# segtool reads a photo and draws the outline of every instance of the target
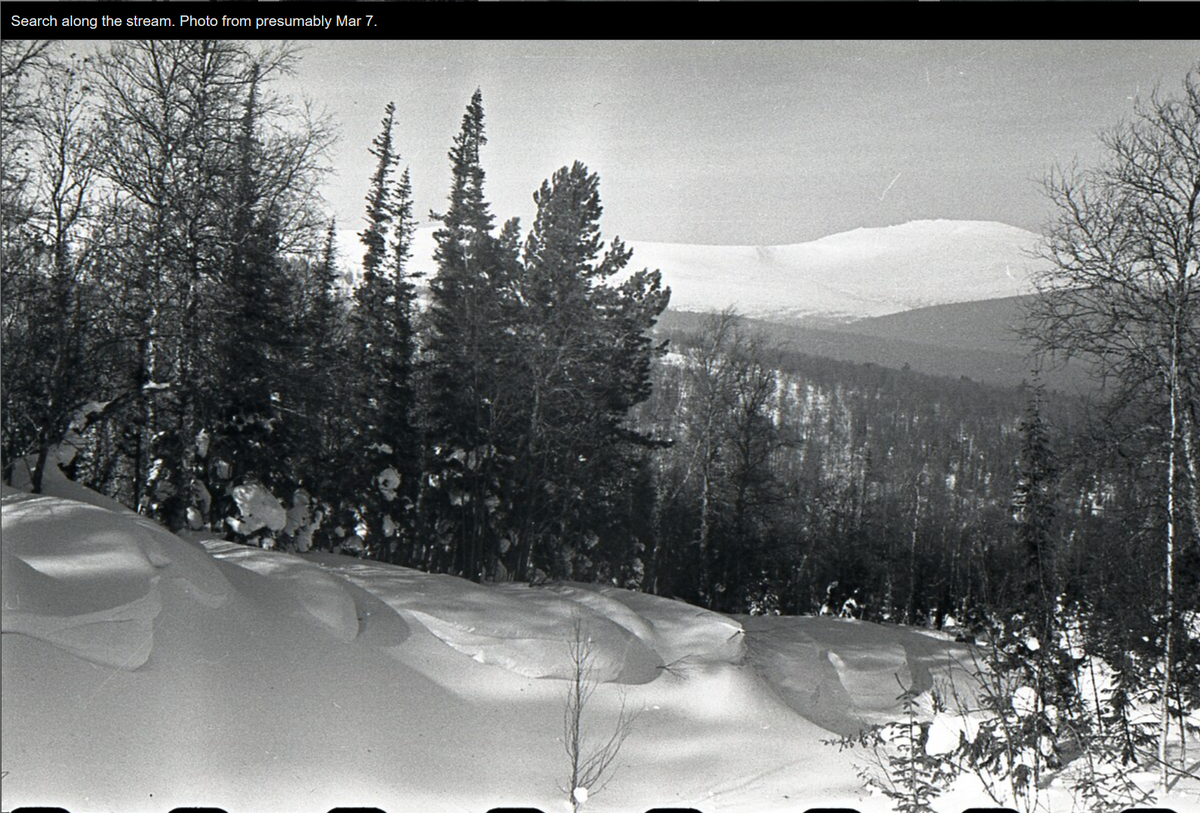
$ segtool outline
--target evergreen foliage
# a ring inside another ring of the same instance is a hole
[[[386,107],[381,131],[372,143],[369,153],[377,159],[377,168],[371,179],[371,184],[367,197],[367,229],[360,234],[360,238],[366,249],[362,263],[365,279],[378,274],[383,264],[386,251],[386,236],[396,212],[396,206],[391,197],[390,177],[400,157],[393,148],[393,131],[396,106],[390,101]]]
[[[514,572],[518,579],[526,579],[536,563],[557,576],[594,575],[593,549],[606,537],[622,537],[630,547],[629,531],[610,521],[622,515],[619,502],[638,466],[637,451],[650,441],[626,422],[630,410],[648,397],[653,350],[648,335],[669,297],[657,273],[632,276],[623,286],[612,286],[609,279],[623,272],[631,257],[618,240],[603,254],[600,227],[599,177],[577,162],[558,171],[534,196],[539,212],[526,243],[517,288],[516,361],[519,379],[527,383],[516,409],[523,436],[514,452],[516,485],[509,497],[512,534],[518,541]]]
[[[937,711],[937,702],[933,697],[921,695],[901,685],[902,691],[898,698],[902,708],[902,717],[895,722],[873,727],[859,736],[835,741],[842,747],[864,745],[872,749],[873,765],[863,767],[859,773],[866,785],[877,790],[890,800],[896,813],[931,813],[933,801],[945,792],[959,773],[957,764],[947,757],[929,753],[928,746],[931,723],[926,712]],[[930,708],[920,709],[923,699]]]
[[[512,359],[511,333],[504,328],[513,305],[511,272],[515,266],[514,247],[501,242],[493,233],[493,217],[483,195],[484,174],[479,153],[486,143],[481,91],[475,91],[449,154],[453,181],[446,213],[433,216],[443,224],[435,233],[437,274],[431,281],[431,298],[428,314],[428,404],[425,416],[427,487],[422,497],[439,549],[433,552],[435,565],[478,581],[494,571],[495,554],[499,547],[500,472],[508,460],[502,448],[512,393],[501,364]]]
[[[378,554],[393,561],[411,562],[420,459],[419,438],[416,429],[414,377],[416,288],[407,269],[414,227],[411,184],[407,168],[393,187],[389,176],[400,158],[392,143],[394,104],[387,105],[382,131],[374,141],[371,152],[379,161],[367,199],[368,228],[360,235],[367,246],[363,277],[354,294],[353,333],[355,352],[355,393],[352,401],[356,439],[348,464],[354,497],[344,521],[365,527],[368,543]]]

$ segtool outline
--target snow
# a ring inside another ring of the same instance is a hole
[[[846,320],[887,315],[925,306],[999,298],[1032,293],[1030,278],[1036,264],[1027,254],[1036,244],[1037,234],[1004,224],[986,221],[926,220],[879,228],[862,228],[799,244],[776,246],[708,246],[629,241],[634,252],[631,268],[659,268],[672,292],[671,307],[682,311],[715,312],[734,304],[745,315],[770,318],[816,316]]]
[[[279,531],[285,528],[288,518],[287,513],[277,498],[259,484],[247,484],[234,487],[231,493],[239,510],[240,518],[229,518],[230,525],[236,532],[247,535],[252,534],[264,528],[274,531]]]
[[[6,488],[3,500],[2,808],[45,805],[92,811],[163,811],[178,806],[213,805],[232,811],[326,811],[337,806],[377,807],[383,810],[480,811],[503,805],[569,810],[568,769],[560,737],[570,663],[568,643],[576,626],[591,644],[599,684],[584,717],[596,738],[610,732],[622,706],[639,714],[607,786],[572,789],[584,810],[645,810],[655,807],[691,807],[709,813],[795,810],[824,805],[882,812],[888,801],[863,790],[855,771],[866,755],[825,745],[823,741],[899,715],[898,684],[924,694],[944,680],[962,680],[968,651],[946,637],[838,618],[728,617],[672,600],[594,584],[483,585],[333,554],[284,554],[212,539],[200,530],[177,536],[65,479],[51,466],[44,496]],[[975,721],[944,715],[930,735],[935,747],[949,748]],[[1200,788],[1193,782],[1163,802],[1180,813],[1200,810]],[[940,811],[992,804],[977,788],[957,788]]]
[[[718,312],[732,305],[745,315],[768,318],[815,316],[845,320],[881,316],[925,306],[999,298],[1032,293],[1031,274],[1039,262],[1029,256],[1039,237],[1033,232],[992,221],[922,220],[878,228],[861,228],[802,243],[778,246],[681,244],[626,240],[634,254],[627,270],[661,269],[665,286],[672,288],[671,308],[682,311]],[[433,225],[416,230],[410,271],[429,279],[435,277]],[[362,244],[352,229],[338,232],[339,258],[354,284],[361,275]]]
[[[377,478],[377,482],[379,489],[386,499],[390,501],[395,499],[397,495],[397,490],[400,486],[401,480],[399,473],[395,468],[389,466],[379,473]]]
[[[1013,694],[1011,702],[1014,710],[1019,716],[1024,717],[1033,714],[1037,709],[1038,703],[1036,690],[1029,686],[1022,686],[1017,688]]]

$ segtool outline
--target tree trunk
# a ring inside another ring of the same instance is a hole
[[[713,606],[713,601],[709,557],[710,515],[711,505],[711,480],[709,472],[709,462],[706,456],[702,478],[701,506],[699,534],[700,582],[701,595],[710,610]]]
[[[1193,533],[1196,539],[1200,540],[1200,475],[1196,458],[1195,425],[1189,412],[1185,408],[1182,412],[1182,439],[1185,464],[1188,473],[1189,487],[1189,513],[1191,520]]]
[[[1170,350],[1168,390],[1170,415],[1170,428],[1167,470],[1167,512],[1165,574],[1166,612],[1164,642],[1159,750],[1160,780],[1163,791],[1168,789],[1168,776],[1167,746],[1170,728],[1170,709],[1169,702],[1172,674],[1172,652],[1174,617],[1174,556],[1176,516],[1176,486],[1175,467],[1179,417],[1178,412],[1179,308],[1176,304],[1176,317],[1173,322]]]

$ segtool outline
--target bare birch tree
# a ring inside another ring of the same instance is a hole
[[[1168,775],[1167,744],[1170,729],[1169,698],[1177,681],[1175,656],[1180,640],[1176,565],[1183,545],[1196,542],[1198,522],[1195,430],[1200,389],[1200,247],[1197,242],[1197,221],[1200,217],[1200,69],[1197,65],[1184,80],[1182,97],[1165,97],[1156,93],[1149,102],[1139,103],[1132,118],[1101,134],[1107,157],[1097,168],[1056,170],[1045,183],[1055,210],[1055,218],[1047,231],[1041,254],[1050,264],[1037,281],[1038,292],[1027,330],[1040,351],[1085,360],[1113,395],[1113,404],[1152,403],[1161,409],[1162,420],[1155,425],[1161,456],[1162,599],[1161,678],[1158,756],[1164,788]]]
[[[563,711],[563,742],[569,765],[569,775],[567,786],[560,789],[567,793],[573,810],[577,811],[588,799],[606,787],[615,772],[615,762],[624,743],[633,730],[638,714],[629,712],[622,697],[621,707],[611,733],[607,738],[593,738],[594,729],[587,711],[592,695],[599,684],[594,667],[595,651],[582,619],[577,615],[572,618],[572,637],[568,642],[571,672],[568,678],[569,684]]]

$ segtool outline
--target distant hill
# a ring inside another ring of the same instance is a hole
[[[780,246],[716,246],[629,241],[634,253],[629,269],[658,268],[672,291],[671,310],[663,321],[664,329],[692,329],[700,323],[699,315],[734,307],[744,316],[754,320],[773,338],[803,353],[857,363],[865,363],[1008,386],[1029,378],[1031,365],[1016,335],[1031,288],[1030,278],[1039,263],[1028,255],[1038,239],[1034,233],[996,222],[931,220],[880,228],[858,229],[799,244]],[[435,275],[433,225],[416,230],[411,268],[428,279]],[[339,254],[350,285],[359,277],[362,247],[355,231],[345,230],[338,233]],[[1048,387],[1079,391],[1086,382],[1078,370],[1044,372]]]
[[[863,319],[834,326],[834,330],[879,338],[1021,355],[1027,352],[1018,335],[1033,295],[1025,295],[925,307],[879,317]]]
[[[629,269],[658,268],[672,291],[672,308],[686,311],[711,312],[734,306],[747,316],[834,324],[896,313],[932,305],[1002,298],[1030,293],[1029,276],[1037,263],[1026,254],[1038,240],[1034,233],[996,222],[931,220],[880,228],[862,228],[800,244],[776,246],[720,246],[629,241],[634,254]],[[363,248],[355,231],[340,229],[337,240],[340,260],[351,284],[359,277]],[[433,276],[434,225],[427,225],[415,232],[411,269],[428,277]]]
[[[682,311],[713,312],[732,305],[746,315],[765,319],[818,321],[829,324],[887,315],[934,305],[1004,298],[1032,293],[1030,277],[1039,263],[1028,255],[1039,238],[1031,232],[996,222],[932,220],[881,228],[859,229],[796,245],[774,246],[702,246],[630,241],[634,251],[632,267],[659,268],[672,291],[672,307]]]
[[[1033,364],[1012,329],[1020,323],[1025,296],[930,307],[833,327],[813,327],[803,321],[780,321],[750,318],[749,322],[781,346],[809,355],[897,369],[908,368],[927,375],[968,379],[998,386],[1015,386],[1031,378]],[[1044,370],[1041,377],[1047,387],[1071,393],[1087,391],[1089,383],[1079,367]],[[670,311],[659,321],[663,334],[698,331],[706,318],[704,314]]]

